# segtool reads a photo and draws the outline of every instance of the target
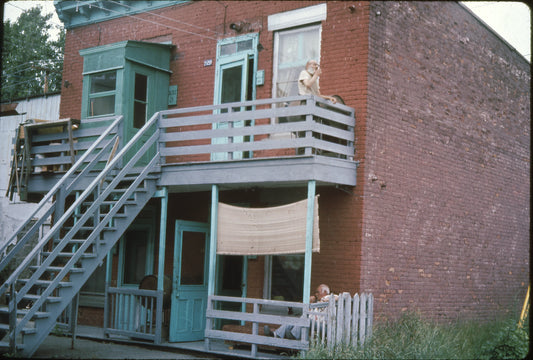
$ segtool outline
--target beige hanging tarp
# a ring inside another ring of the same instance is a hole
[[[306,241],[307,199],[298,202],[282,206],[266,208],[245,208],[219,203],[218,210],[217,254],[234,255],[267,255],[304,253]],[[314,200],[313,239],[313,252],[320,252],[318,217],[318,195]]]

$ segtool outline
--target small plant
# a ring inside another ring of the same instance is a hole
[[[491,340],[484,345],[481,356],[485,359],[520,359],[525,358],[528,353],[529,347],[529,336],[527,328],[517,326],[515,321],[507,321],[500,329]]]

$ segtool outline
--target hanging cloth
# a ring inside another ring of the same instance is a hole
[[[282,206],[266,208],[246,208],[219,203],[218,210],[217,254],[232,255],[271,255],[305,253],[307,213],[307,199]],[[313,237],[312,251],[320,252],[318,206],[318,195],[314,200]]]

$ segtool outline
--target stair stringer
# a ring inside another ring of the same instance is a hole
[[[103,241],[95,257],[82,260],[82,268],[86,271],[70,274],[70,280],[72,287],[60,289],[61,302],[46,305],[51,315],[45,318],[35,319],[35,325],[38,330],[34,333],[24,335],[24,347],[19,353],[24,356],[31,357],[52,330],[56,324],[57,319],[70,303],[74,297],[96,269],[133,221],[155,193],[157,189],[155,180],[145,180],[145,188],[141,191],[135,191],[135,204],[125,204],[125,210],[128,213],[126,218],[113,218],[115,230],[109,231],[103,231]]]

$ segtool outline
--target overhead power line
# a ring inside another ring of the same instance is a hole
[[[200,30],[204,30],[215,34],[218,35],[218,32],[192,24],[187,23],[180,20],[175,19],[171,18],[158,14],[149,11],[145,11],[144,14],[150,14],[154,16],[158,17],[174,22],[196,28]],[[127,5],[123,3],[118,2],[114,0],[110,0],[110,2],[114,3],[121,6],[131,9],[135,9],[131,6]]]
[[[182,32],[208,39],[217,41],[217,38],[210,36],[204,35],[189,31],[178,28],[168,25],[160,23],[156,21],[149,20],[138,16],[132,15],[124,14],[118,11],[113,10],[106,8],[100,6],[95,4],[91,4],[91,6],[107,11],[117,13],[123,16],[124,15],[131,17],[138,20],[148,22],[153,24],[171,29]]]

